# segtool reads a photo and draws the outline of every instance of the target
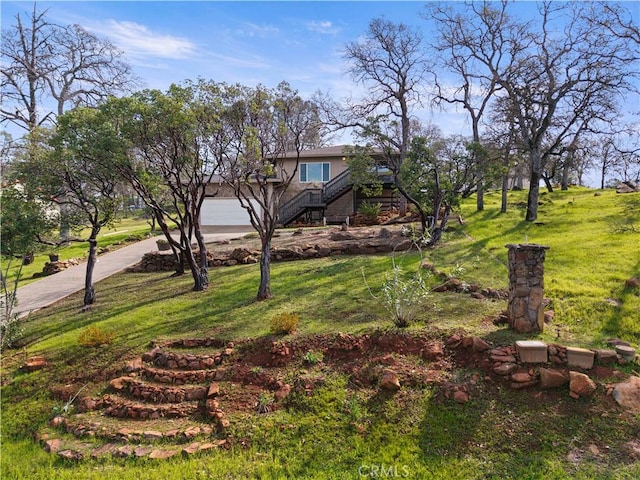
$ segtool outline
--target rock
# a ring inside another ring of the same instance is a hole
[[[125,445],[118,448],[113,452],[113,456],[115,456],[121,458],[127,458],[132,456],[134,451],[134,447],[130,445]]]
[[[534,380],[530,380],[532,381],[524,382],[512,382],[510,386],[511,386],[512,389],[520,390],[521,389],[528,388],[536,385],[538,381]]]
[[[453,399],[456,403],[461,404],[463,404],[469,401],[469,397],[467,393],[461,390],[460,390],[453,392]]]
[[[211,398],[215,397],[219,395],[219,384],[214,382],[209,387],[207,393],[207,398]]]
[[[520,383],[525,383],[530,382],[534,379],[528,373],[524,372],[519,372],[511,375],[511,379],[513,382]]]
[[[194,442],[189,445],[183,448],[182,450],[182,454],[186,456],[195,454],[195,453],[199,451],[201,443],[199,442]]]
[[[113,443],[108,443],[92,451],[91,456],[91,458],[96,459],[102,456],[109,454],[113,454],[114,450],[116,449],[117,445]]]
[[[73,450],[65,450],[63,451],[57,452],[59,456],[67,460],[69,460],[78,461],[83,459],[83,455],[81,452]]]
[[[380,387],[386,390],[391,391],[398,391],[401,387],[399,380],[395,372],[389,369],[383,370],[382,376],[380,382]]]
[[[623,407],[631,410],[640,413],[640,377],[635,376],[631,376],[627,382],[617,384],[613,390],[613,397],[618,404]]]
[[[482,339],[478,337],[473,337],[473,341],[472,345],[473,351],[480,352],[482,352],[490,349],[490,345],[485,341]]]
[[[569,379],[561,372],[553,369],[541,368],[539,369],[540,381],[540,387],[543,389],[548,389],[557,388],[562,386],[568,383]]]
[[[119,377],[110,381],[109,386],[112,390],[119,391],[123,390],[128,384],[128,383],[131,379],[131,377],[125,376],[123,377]]]
[[[189,439],[193,438],[201,433],[201,429],[199,427],[195,426],[194,427],[190,427],[185,430],[184,433],[184,437],[188,439]]]
[[[330,240],[334,241],[338,241],[351,240],[355,239],[354,235],[353,235],[347,231],[336,231],[338,232],[333,232],[330,237]]]
[[[425,360],[430,361],[434,361],[439,359],[444,356],[444,352],[441,343],[433,343],[420,350],[420,356]]]
[[[146,431],[143,433],[143,437],[147,440],[158,440],[163,438],[164,436],[162,432],[156,431]]]
[[[617,362],[617,354],[615,350],[608,350],[600,349],[596,350],[596,354],[597,360],[599,364],[611,364]]]
[[[46,360],[43,356],[36,356],[29,358],[21,369],[27,372],[32,372],[44,368],[48,366],[48,362]]]
[[[553,310],[549,310],[544,312],[544,322],[545,324],[549,324],[553,322],[555,316],[555,312]]]
[[[147,446],[148,447],[140,446],[134,449],[134,456],[138,457],[138,458],[142,457],[146,457],[148,455],[153,451],[153,447]]]
[[[379,237],[384,239],[388,239],[392,237],[392,233],[389,229],[385,228],[381,228],[378,235]]]
[[[514,363],[503,363],[493,369],[494,373],[499,374],[497,375],[505,376],[509,374],[514,371],[517,367],[518,366]]]
[[[55,428],[62,425],[66,425],[67,422],[64,416],[59,415],[57,416],[56,416],[50,420],[49,425],[54,428]]]
[[[457,334],[452,334],[445,342],[445,343],[448,347],[452,348],[456,348],[461,345],[462,340],[461,336]]]
[[[285,384],[277,390],[274,395],[276,401],[281,401],[289,395],[291,391],[292,387],[289,384]]]
[[[44,447],[45,451],[49,453],[55,453],[59,451],[62,445],[62,441],[59,439],[52,439],[45,442]]]
[[[569,371],[570,387],[571,396],[575,398],[586,397],[590,397],[595,391],[597,387],[594,381],[590,379],[587,375],[579,372]]]
[[[155,450],[154,450],[149,454],[148,458],[153,459],[164,459],[172,457],[176,455],[181,451],[177,450],[169,450],[157,449]]]
[[[516,362],[516,358],[514,356],[510,355],[491,355],[490,357],[491,361],[495,362],[508,363],[514,363]]]
[[[632,289],[637,289],[640,285],[640,278],[638,277],[634,277],[627,279],[625,282],[625,288]]]

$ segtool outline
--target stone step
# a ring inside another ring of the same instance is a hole
[[[214,380],[218,381],[224,378],[226,371],[222,366],[213,370],[199,370],[183,371],[171,370],[143,365],[137,371],[139,375],[149,380],[160,383],[177,385],[194,384],[200,384]]]
[[[69,418],[61,417],[56,417],[50,422],[50,426],[56,429],[55,434],[63,431],[78,438],[85,438],[101,439],[114,443],[123,443],[165,441],[170,441],[178,443],[183,443],[200,439],[207,440],[215,437],[217,423],[211,424],[188,420],[184,418],[180,419],[155,421],[151,420],[137,420],[133,422],[125,422],[121,419],[97,415],[93,412],[89,414],[78,414]],[[48,437],[53,435],[54,431],[47,433]]]
[[[151,364],[156,367],[173,370],[205,370],[214,369],[230,356],[233,354],[233,348],[225,348],[207,353],[196,354],[170,350],[162,347],[157,347],[152,350],[142,355],[142,361],[148,364]]]
[[[79,439],[64,437],[52,437],[48,435],[42,435],[40,439],[41,444],[46,451],[68,460],[80,461],[90,459],[96,459],[110,456],[120,458],[138,458],[161,459],[169,458],[177,455],[188,456],[218,448],[224,448],[227,443],[226,439],[211,438],[189,442],[184,444],[163,443],[158,445],[144,441],[124,444],[116,442],[109,442],[101,444],[83,442]]]
[[[126,376],[114,379],[110,383],[110,389],[115,392],[137,399],[147,403],[181,403],[185,401],[193,401],[204,400],[207,396],[211,386],[203,385],[187,386],[181,387],[173,386],[169,386],[165,383],[148,382],[132,377]]]
[[[120,418],[141,419],[143,420],[148,419],[152,420],[162,418],[178,418],[190,416],[203,410],[196,401],[184,402],[177,404],[157,404],[153,405],[132,401],[119,396],[110,394],[102,397],[100,405],[105,415]]]

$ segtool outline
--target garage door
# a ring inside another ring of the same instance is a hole
[[[239,201],[235,198],[208,198],[204,200],[201,212],[201,226],[246,226],[250,225],[250,217],[246,210],[241,206]],[[260,208],[255,200],[252,203],[259,213]]]

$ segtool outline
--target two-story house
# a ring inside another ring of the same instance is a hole
[[[302,151],[299,158],[298,169],[280,204],[278,212],[280,223],[285,226],[301,219],[307,222],[314,222],[341,223],[355,214],[362,202],[381,203],[383,209],[400,206],[400,195],[394,191],[389,177],[383,177],[383,191],[380,197],[366,197],[354,188],[349,173],[345,149],[345,145],[340,145]],[[231,189],[220,183],[213,182],[207,189],[209,197],[204,200],[201,216],[202,227],[241,226],[250,226],[249,215],[236,198]],[[296,164],[296,154],[293,152],[285,156],[282,162],[282,168],[287,172],[294,172]],[[273,182],[278,182],[277,175]]]

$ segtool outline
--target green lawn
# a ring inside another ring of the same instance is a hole
[[[231,418],[231,449],[164,461],[117,459],[68,462],[44,452],[32,437],[45,428],[54,408],[62,403],[51,395],[51,385],[82,385],[99,394],[124,360],[148,351],[151,340],[212,336],[227,340],[269,337],[269,318],[278,313],[296,311],[301,317],[298,331],[284,340],[338,332],[360,334],[393,329],[390,319],[363,280],[377,293],[391,268],[391,257],[383,256],[342,257],[274,264],[272,270],[273,299],[259,303],[254,301],[259,279],[258,264],[210,270],[211,288],[205,293],[192,292],[189,277],[172,278],[169,273],[117,275],[96,284],[98,303],[90,312],[80,313],[81,293],[29,317],[24,324],[23,349],[3,352],[1,478],[101,479],[286,478],[347,479],[358,478],[385,478],[483,479],[640,478],[640,458],[627,451],[627,440],[640,437],[640,417],[620,411],[600,387],[595,398],[574,400],[564,392],[539,395],[512,390],[487,378],[471,366],[447,372],[446,383],[471,385],[470,401],[462,406],[444,397],[438,384],[404,389],[390,397],[374,388],[356,387],[345,374],[322,365],[304,368],[327,379],[311,396],[292,394],[284,408],[265,415],[239,413]],[[607,337],[620,337],[637,345],[640,340],[640,298],[637,291],[624,290],[624,280],[640,273],[640,194],[618,195],[608,190],[596,197],[592,189],[576,189],[543,195],[538,224],[523,223],[525,192],[511,193],[509,213],[499,214],[499,193],[488,194],[485,212],[475,212],[471,199],[461,207],[465,225],[453,224],[440,247],[422,253],[441,271],[457,273],[465,282],[496,288],[507,289],[506,244],[527,241],[549,245],[545,267],[546,294],[556,313],[554,323],[541,334],[527,337],[586,347],[604,347]],[[442,337],[460,329],[502,345],[523,338],[489,321],[505,308],[505,302],[473,299],[467,294],[431,293],[417,321],[407,330]],[[91,324],[116,334],[114,343],[91,349],[78,344],[78,335]],[[26,357],[44,354],[55,367],[27,374],[17,370]],[[418,266],[418,253],[400,257],[407,273]],[[300,364],[285,372],[285,381],[300,373]],[[629,364],[622,369],[626,375],[640,370]],[[613,383],[616,379],[598,379],[603,383]]]

